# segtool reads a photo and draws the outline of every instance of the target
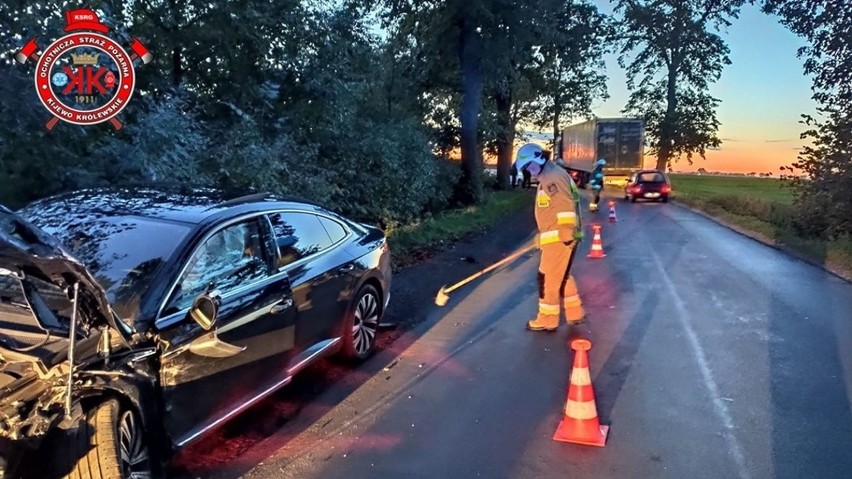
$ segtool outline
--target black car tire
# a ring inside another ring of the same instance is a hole
[[[633,204],[634,203],[637,201],[637,198],[635,197],[631,197],[630,200]]]
[[[661,200],[663,203],[667,203],[668,201],[668,196],[663,196]]]
[[[357,293],[344,322],[341,338],[343,343],[341,353],[344,358],[351,361],[359,362],[368,358],[375,350],[376,339],[382,314],[382,304],[380,295],[372,285],[366,284]]]
[[[66,436],[64,446],[57,447],[53,468],[56,475],[50,477],[66,477],[70,479],[127,479],[134,477],[155,477],[145,435],[138,414],[131,409],[123,407],[117,400],[111,399],[96,406],[89,411],[85,421],[81,421],[78,427]],[[132,477],[131,472],[138,475]]]

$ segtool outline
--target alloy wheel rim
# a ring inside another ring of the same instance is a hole
[[[125,411],[122,415],[119,424],[119,451],[123,477],[129,479],[148,479],[152,477],[149,458],[148,450],[144,442],[144,436],[134,414],[130,411]]]
[[[352,335],[355,351],[360,355],[364,355],[369,351],[373,344],[378,327],[379,315],[378,301],[374,295],[368,293],[363,296],[356,307]]]

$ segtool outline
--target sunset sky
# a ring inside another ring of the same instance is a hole
[[[706,161],[697,158],[691,167],[684,159],[674,165],[676,171],[693,171],[704,166],[708,171],[765,172],[778,173],[779,166],[792,164],[803,142],[799,136],[804,127],[799,122],[801,113],[815,113],[815,104],[811,98],[810,81],[803,73],[801,60],[796,57],[796,50],[804,44],[803,40],[792,34],[773,17],[763,14],[754,6],[746,6],[740,17],[723,36],[729,47],[732,64],[725,69],[720,80],[712,87],[711,94],[722,101],[717,114],[721,124],[719,136],[723,141],[720,150],[708,152]],[[594,105],[593,113],[600,117],[621,116],[621,111],[628,97],[624,72],[618,65],[615,54],[607,58],[608,89],[611,96],[608,100]],[[611,7],[607,0],[595,0],[603,12],[611,12]],[[648,157],[645,164],[649,166],[654,162]]]

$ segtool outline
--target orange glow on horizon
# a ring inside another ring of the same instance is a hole
[[[706,159],[695,156],[691,166],[684,157],[675,162],[672,167],[673,171],[695,172],[702,168],[709,172],[750,173],[771,173],[775,175],[789,173],[780,171],[780,166],[791,166],[797,159],[802,142],[801,140],[778,142],[724,142],[719,150],[706,151]],[[483,165],[488,166],[496,166],[497,157],[483,152]],[[645,155],[644,168],[656,168],[656,156]],[[460,149],[455,149],[450,154],[450,158],[454,160],[461,160]],[[516,142],[515,149],[516,150],[526,142]],[[540,144],[547,149],[543,142],[534,142]]]
[[[719,150],[711,150],[706,153],[706,160],[695,156],[691,165],[687,162],[685,157],[678,160],[671,166],[674,171],[696,172],[700,167],[710,172],[715,171],[737,173],[771,173],[775,175],[781,174],[780,166],[791,166],[797,159],[801,145],[801,140],[770,142],[724,142]],[[646,167],[655,165],[655,157],[646,156],[645,163]]]

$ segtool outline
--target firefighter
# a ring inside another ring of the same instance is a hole
[[[600,195],[604,185],[604,177],[603,168],[607,162],[602,158],[598,160],[594,169],[591,173],[589,182],[592,189],[592,193],[593,197],[589,205],[590,211],[595,212],[599,210],[598,205],[600,201]]]
[[[580,213],[580,193],[567,171],[547,159],[544,150],[535,144],[527,144],[519,149],[516,160],[519,170],[527,172],[538,180],[535,215],[539,232],[537,242],[541,251],[541,257],[538,275],[539,305],[537,318],[527,323],[527,328],[534,331],[554,331],[559,327],[562,309],[569,325],[579,324],[583,320],[585,313],[575,280],[570,273],[570,267],[578,244],[583,238]]]

